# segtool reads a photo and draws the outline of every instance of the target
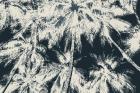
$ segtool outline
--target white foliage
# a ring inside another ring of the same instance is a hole
[[[106,58],[103,60],[99,58],[98,59],[98,60],[97,64],[102,67],[96,70],[92,70],[90,73],[91,77],[92,75],[94,79],[90,81],[86,84],[86,88],[90,91],[86,93],[98,93],[96,92],[103,93],[109,93],[109,86],[113,88],[114,91],[117,91],[121,93],[124,93],[128,91],[131,91],[132,93],[136,91],[134,91],[134,86],[130,83],[129,78],[129,77],[122,73],[116,73],[115,70],[116,66],[117,68],[118,63],[113,60],[114,59]]]
[[[110,34],[113,28],[119,34],[126,32],[126,33],[131,33],[129,28],[133,29],[130,23],[116,16],[122,16],[131,14],[135,14],[132,2],[128,2],[131,0],[119,0],[120,5],[115,5],[113,0],[32,0],[11,0],[9,1],[2,1],[0,5],[0,35],[8,26],[9,23],[12,31],[13,37],[9,40],[0,44],[0,64],[4,63],[4,67],[10,64],[14,64],[10,71],[8,79],[5,85],[0,85],[0,92],[3,93],[61,93],[69,93],[75,90],[79,93],[110,93],[109,85],[113,88],[113,92],[116,91],[122,93],[130,92],[134,93],[134,86],[129,80],[131,79],[124,73],[119,73],[115,72],[116,66],[122,65],[112,57],[96,57],[98,67],[89,71],[89,76],[94,78],[91,80],[86,80],[84,76],[79,72],[75,66],[77,61],[74,56],[75,50],[81,51],[82,45],[81,37],[83,34],[91,45],[93,44],[98,33],[103,43],[106,41],[117,48],[120,52],[122,54],[122,58],[126,59],[130,64],[140,71],[140,67],[136,65],[134,61],[126,53],[132,52],[131,53],[138,51],[140,47],[139,32],[136,32],[131,39],[129,39],[127,44],[130,48],[125,52],[112,38]],[[54,48],[65,36],[65,42],[64,51],[58,50]],[[54,55],[59,62],[54,62],[50,61],[49,56],[49,50],[55,51],[56,55]],[[17,31],[16,26],[20,24],[21,26]],[[44,45],[40,43],[43,41],[47,41]],[[67,48],[70,41],[70,49]],[[24,3],[27,3],[27,6],[24,6]],[[50,86],[50,82],[52,85]],[[8,4],[8,6],[5,5]]]

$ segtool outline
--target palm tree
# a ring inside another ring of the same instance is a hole
[[[119,73],[116,71],[119,66],[119,62],[113,60],[112,55],[111,57],[107,57],[103,56],[104,57],[96,57],[97,61],[98,61],[97,64],[98,65],[96,69],[94,67],[90,72],[90,76],[94,79],[92,80],[91,80],[85,85],[87,90],[87,93],[91,93],[91,92],[95,93],[99,92],[100,93],[107,93],[111,92],[110,90],[112,87],[112,92],[116,91],[117,92],[121,93],[130,92],[132,93],[135,92],[135,88],[131,82],[129,80],[131,79],[127,76],[126,72],[129,73],[131,73],[129,69],[129,71]]]
[[[15,3],[8,1],[4,1],[5,5],[2,4],[3,9],[0,9],[0,11],[4,11],[3,14],[5,13],[6,17],[0,21],[1,30],[4,28],[4,24],[12,24],[9,26],[14,33],[12,39],[9,40],[1,44],[0,51],[0,63],[4,63],[5,67],[10,64],[14,61],[14,65],[10,72],[8,80],[6,84],[1,86],[1,92],[4,93],[18,92],[19,93],[29,93],[27,92],[36,93],[42,92],[45,93],[75,93],[75,91],[81,93],[98,93],[109,93],[110,91],[109,87],[112,86],[113,89],[121,93],[130,92],[134,92],[134,87],[129,80],[129,76],[125,72],[119,73],[116,72],[117,65],[121,65],[121,61],[117,61],[113,56],[109,57],[105,57],[100,54],[101,57],[97,57],[97,54],[92,51],[95,56],[96,61],[92,60],[91,62],[95,63],[96,66],[86,63],[92,67],[90,71],[88,70],[89,75],[87,78],[93,78],[90,80],[86,80],[86,78],[82,73],[86,70],[82,68],[82,71],[78,71],[77,64],[82,64],[78,62],[89,55],[85,54],[84,57],[81,53],[83,49],[83,45],[82,36],[84,36],[89,44],[94,46],[95,38],[99,37],[102,43],[100,47],[105,45],[106,41],[111,46],[110,51],[113,47],[120,52],[122,59],[124,59],[139,71],[140,71],[140,67],[131,59],[131,53],[137,51],[138,47],[135,51],[131,43],[133,38],[129,39],[127,46],[130,44],[130,48],[126,50],[122,48],[120,44],[112,37],[111,33],[117,33],[120,37],[122,33],[133,34],[135,31],[134,38],[136,33],[140,33],[136,30],[139,29],[138,26],[133,27],[133,25],[127,20],[123,20],[122,16],[134,14],[137,20],[139,20],[134,10],[131,0],[125,0],[126,2],[118,0],[53,0],[26,0],[27,6],[24,2],[20,1]],[[14,16],[16,13],[9,10],[15,11],[17,8],[17,14],[22,14],[19,18]],[[15,25],[21,23],[21,27],[17,30]],[[15,18],[21,21],[11,21],[10,18]],[[78,58],[76,57],[77,53],[81,56]],[[6,25],[5,28],[9,28]]]

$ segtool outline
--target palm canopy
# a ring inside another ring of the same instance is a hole
[[[114,29],[118,32],[129,31],[127,30],[131,27],[131,23],[127,22],[128,21],[123,20],[116,16],[122,16],[135,13],[134,12],[133,7],[131,1],[130,3],[124,2],[122,3],[121,1],[120,3],[122,7],[120,7],[117,5],[112,4],[115,2],[111,1],[104,1],[80,0],[68,0],[62,1],[56,0],[52,0],[50,1],[46,1],[45,5],[44,3],[44,8],[43,10],[47,13],[43,15],[46,15],[47,22],[48,22],[53,25],[54,25],[55,28],[60,28],[57,30],[60,30],[60,33],[64,33],[66,30],[69,31],[70,31],[70,33],[76,37],[76,39],[75,41],[78,47],[78,42],[80,45],[80,38],[82,34],[84,34],[88,36],[86,37],[90,37],[88,35],[92,35],[90,36],[94,37],[96,33],[100,32],[100,28],[102,28],[102,24],[105,25],[105,26],[108,31],[106,32],[109,33],[110,29]],[[93,39],[95,38],[90,38],[89,41],[93,41]],[[102,33],[106,33],[105,31],[102,31]],[[130,8],[127,8],[128,7]],[[63,34],[62,35],[63,37]]]
[[[65,37],[67,41],[68,38],[73,39],[74,41],[75,46],[79,46],[74,48],[80,50],[81,44],[81,35],[85,35],[90,43],[92,44],[97,33],[99,33],[101,38],[104,41],[102,42],[106,41],[115,46],[121,53],[124,58],[125,59],[137,69],[140,70],[140,69],[134,62],[120,47],[112,38],[110,34],[113,30],[117,32],[118,34],[123,33],[130,33],[131,28],[133,28],[131,22],[124,20],[121,18],[119,17],[132,14],[134,14],[136,17],[135,12],[133,6],[133,2],[130,1],[122,2],[118,0],[116,1],[107,1],[109,0],[102,1],[97,0],[99,1],[86,0],[88,1],[82,0],[75,0],[77,1],[69,0],[62,1],[57,0],[53,0],[49,1],[46,1],[45,5],[43,10],[48,12],[45,13],[50,15],[46,16],[47,20],[48,23],[53,25],[56,28],[58,28],[58,33],[59,31],[61,35],[60,38],[61,38],[68,33],[70,33],[69,36]],[[45,8],[45,7],[49,7],[50,8]]]
[[[81,51],[82,43],[82,35],[84,35],[89,43],[92,45],[97,35],[101,38],[102,42],[106,41],[117,48],[125,59],[130,63],[137,69],[140,70],[140,69],[128,55],[124,51],[112,38],[110,34],[113,28],[119,35],[122,33],[131,33],[130,28],[133,29],[133,25],[128,21],[121,18],[122,16],[134,14],[136,17],[131,0],[125,0],[125,2],[121,0],[72,0],[41,0],[43,3],[39,5],[37,0],[30,1],[32,8],[24,5],[27,0],[22,2],[19,0],[20,5],[25,8],[26,14],[18,8],[14,6],[9,5],[9,7],[5,9],[5,5],[2,4],[0,11],[2,11],[2,15],[3,19],[0,20],[0,24],[2,24],[1,29],[6,21],[11,22],[7,18],[12,17],[21,21],[18,21],[22,24],[21,28],[17,31],[13,28],[14,33],[15,33],[12,39],[8,41],[1,44],[0,51],[0,63],[9,64],[14,60],[15,63],[13,68],[10,73],[9,80],[5,86],[2,85],[2,92],[14,92],[18,91],[20,93],[25,92],[29,92],[33,93],[42,91],[50,93],[61,93],[72,92],[89,93],[93,92],[108,93],[109,91],[108,86],[111,85],[115,91],[122,93],[130,91],[133,92],[135,87],[129,82],[129,77],[124,74],[120,73],[116,73],[114,69],[115,69],[120,62],[116,62],[115,59],[106,57],[96,57],[97,61],[95,69],[92,68],[88,76],[94,78],[94,80],[89,81],[85,79],[84,75],[79,71],[75,65],[77,64],[79,59],[75,59],[74,55],[76,50]],[[59,42],[63,41],[63,38],[65,44],[64,51],[58,50],[54,46],[59,46]],[[57,60],[52,61],[51,56],[49,59],[49,51],[55,51],[54,58],[56,57]],[[44,62],[48,63],[46,67],[44,67]],[[54,83],[49,86],[48,82],[52,82]],[[18,13],[14,13],[15,9]],[[124,88],[128,90],[129,91],[125,91]],[[36,83],[38,88],[35,87]],[[39,78],[43,80],[41,82]],[[94,61],[92,59],[91,63]],[[84,89],[86,91],[81,91]],[[51,86],[51,90],[49,89]],[[39,44],[44,43],[41,45]],[[43,66],[45,69],[44,71]]]

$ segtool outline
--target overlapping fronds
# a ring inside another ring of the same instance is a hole
[[[125,93],[135,93],[135,88],[131,81],[130,76],[125,72],[132,72],[126,70],[122,72],[117,69],[123,63],[122,60],[127,64],[129,64],[140,72],[140,67],[133,61],[131,57],[140,49],[139,28],[139,16],[137,10],[135,6],[137,2],[130,0],[1,0],[0,3],[0,68],[2,66],[4,70],[8,68],[9,71],[5,72],[0,72],[0,92],[3,93],[110,93],[114,92]],[[112,54],[106,53],[105,56],[101,54],[96,55],[96,48],[95,42],[102,46],[97,46],[98,50],[101,47],[102,51],[110,50]],[[87,43],[88,48],[92,47],[90,52],[83,53],[85,47]],[[130,35],[127,39],[121,40],[122,34],[128,34]],[[112,53],[116,56],[115,52],[119,53],[118,57],[114,58]],[[137,21],[129,20],[131,15]],[[1,36],[6,36],[7,38],[3,40]],[[105,46],[109,43],[109,50]],[[100,41],[102,41],[98,43],[97,37]],[[121,44],[125,45],[124,49]],[[117,35],[120,40],[117,40]],[[95,56],[91,56],[92,53]],[[84,42],[83,38],[86,39]],[[116,34],[113,36],[114,32]]]

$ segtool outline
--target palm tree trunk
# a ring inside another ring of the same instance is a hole
[[[123,57],[124,58],[133,66],[139,71],[140,71],[140,68],[129,56],[117,45],[111,37],[107,38],[110,40],[108,41],[111,41],[114,46],[120,51]]]
[[[2,92],[2,93],[6,93],[6,90],[11,82],[11,81],[13,78],[13,77],[15,74],[18,68],[23,62],[27,55],[28,49],[26,49],[21,55],[21,56],[18,61],[14,67],[11,71],[9,77],[10,77]]]
[[[69,80],[67,88],[67,92],[65,93],[69,93],[70,85],[73,71],[73,67],[74,59],[73,61],[74,48],[74,38],[75,40],[74,36],[72,36],[72,40],[71,51],[70,55],[71,55],[70,65],[70,69]],[[73,35],[73,34],[72,33],[72,35]]]
[[[103,34],[104,32],[104,37],[118,49],[121,53],[124,59],[125,59],[133,66],[139,71],[140,71],[140,67],[126,54],[115,42],[110,36],[109,33],[108,29],[103,25],[106,23],[102,23],[103,29],[102,27]]]

